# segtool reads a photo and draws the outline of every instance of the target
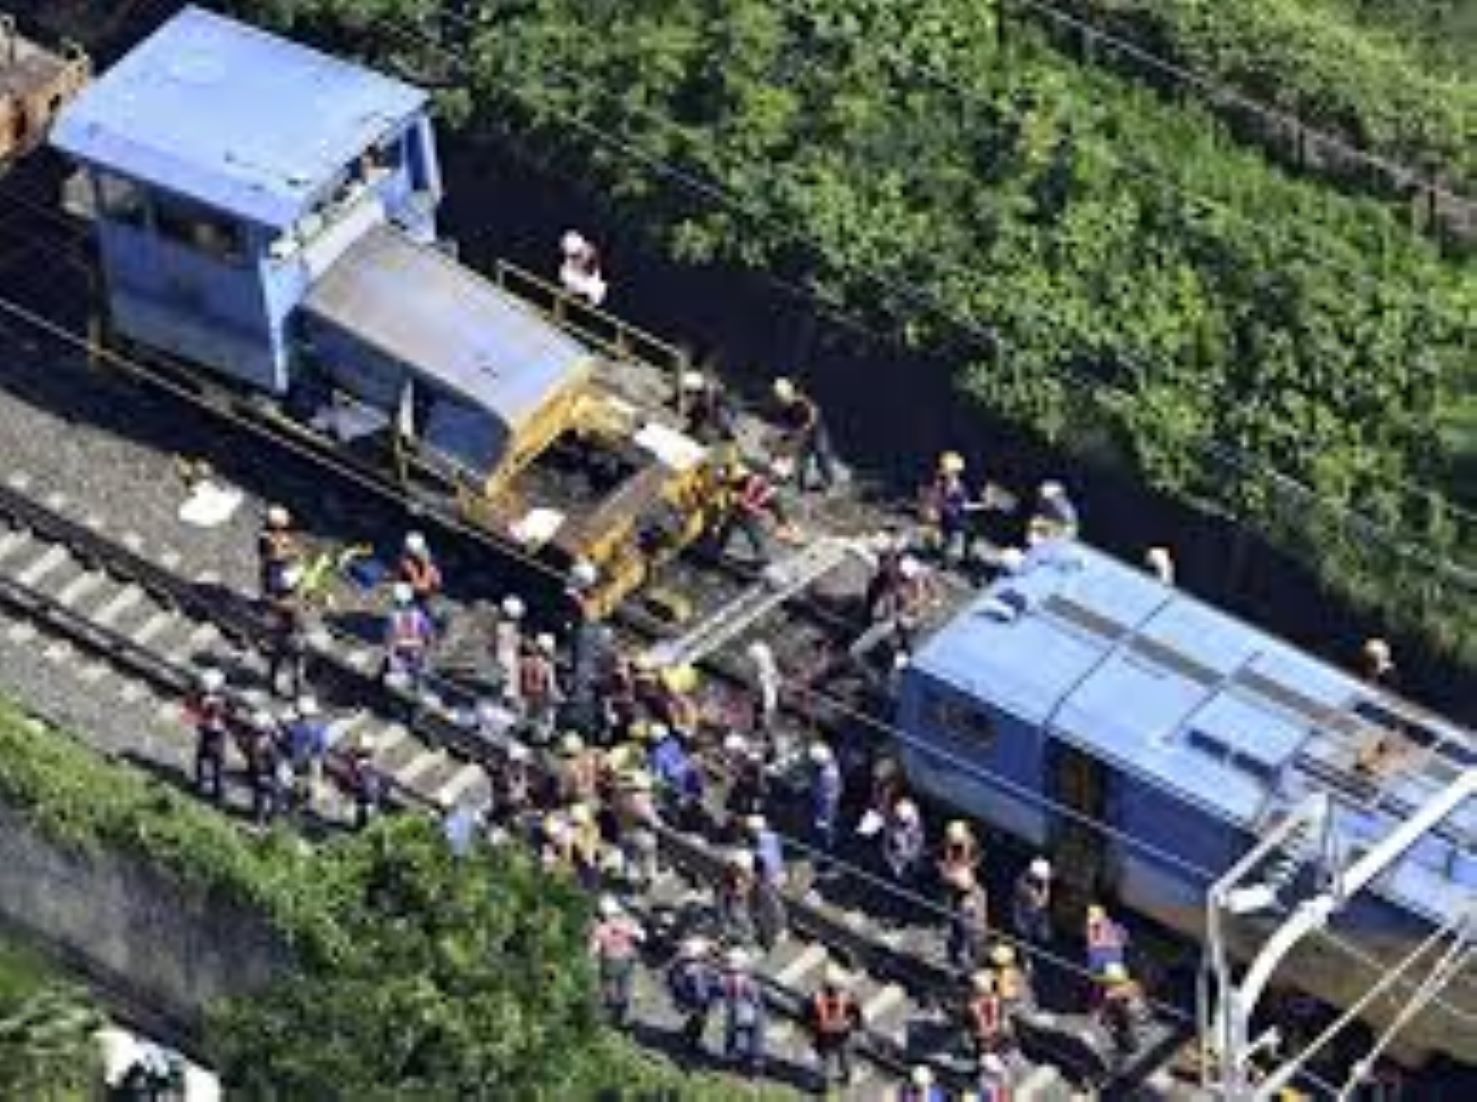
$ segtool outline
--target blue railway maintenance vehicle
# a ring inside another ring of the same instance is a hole
[[[293,429],[398,477],[406,490],[455,510],[517,550],[538,553],[560,569],[585,561],[598,571],[584,606],[603,615],[712,523],[720,495],[715,463],[703,447],[608,388],[599,355],[529,305],[456,262],[438,242],[435,218],[442,191],[428,97],[419,89],[193,6],[174,16],[61,110],[50,141],[81,168],[68,193],[94,221],[111,337],[146,355],[171,357],[203,384],[291,420]]]
[[[1063,877],[1077,879],[1076,899],[1112,898],[1198,939],[1205,935],[1209,889],[1245,855],[1313,799],[1325,807],[1316,824],[1287,833],[1263,872],[1259,904],[1231,917],[1227,936],[1231,953],[1249,957],[1259,936],[1327,876],[1371,849],[1429,802],[1458,785],[1454,808],[1335,913],[1330,927],[1340,940],[1311,939],[1278,972],[1278,977],[1346,1008],[1381,977],[1370,958],[1387,968],[1441,927],[1470,931],[1477,914],[1477,799],[1469,798],[1477,756],[1471,732],[1351,676],[1088,545],[1058,540],[1037,545],[1017,570],[1003,574],[939,628],[914,654],[899,689],[899,753],[911,781],[932,796],[1052,853]],[[1399,1054],[1415,1062],[1436,1051],[1477,1064],[1477,985],[1467,970],[1401,1032]],[[1399,990],[1367,1006],[1371,1021],[1392,1022],[1409,991]]]

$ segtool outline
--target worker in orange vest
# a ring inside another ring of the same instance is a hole
[[[966,1006],[967,1035],[977,1054],[981,1059],[986,1054],[996,1052],[1002,1047],[1008,1028],[1004,1005],[998,994],[996,975],[991,971],[986,969],[975,972],[971,978],[972,995]]]
[[[598,963],[603,1004],[615,1025],[624,1025],[629,1015],[634,969],[640,946],[645,940],[645,931],[627,914],[613,896],[601,896],[598,906],[599,919],[591,935],[591,951]]]
[[[431,553],[424,535],[416,530],[406,535],[401,556],[397,568],[397,580],[409,584],[418,606],[429,615],[433,615],[432,602],[440,595],[443,584],[442,574]]]
[[[855,1034],[864,1024],[860,1005],[847,989],[847,976],[834,965],[827,968],[822,985],[813,996],[808,1012],[813,1046],[819,1062],[822,1079],[827,1086],[835,1082],[850,1083],[852,1076],[852,1047]]]

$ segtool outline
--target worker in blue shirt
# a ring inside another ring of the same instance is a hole
[[[289,757],[297,787],[297,799],[300,804],[310,805],[317,789],[323,761],[328,749],[329,740],[327,723],[322,719],[316,698],[305,696],[298,701],[285,728]]]
[[[720,987],[725,1013],[725,1059],[752,1076],[763,1072],[765,1041],[765,1008],[761,989],[750,968],[748,953],[741,948],[733,948],[726,953]]]
[[[695,936],[687,939],[681,945],[677,958],[669,968],[666,977],[669,993],[675,1006],[684,1017],[682,1033],[685,1044],[691,1053],[701,1052],[710,1011],[720,994],[720,978],[711,958],[711,945],[705,938]]]
[[[660,723],[655,723],[648,729],[652,744],[648,754],[649,769],[680,816],[690,814],[703,798],[703,783],[701,774],[685,748],[679,732]]]
[[[811,785],[812,821],[820,847],[829,852],[834,848],[841,804],[844,793],[844,784],[841,771],[833,750],[823,742],[817,742],[811,747],[810,756],[813,771]]]

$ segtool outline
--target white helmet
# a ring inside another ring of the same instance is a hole
[[[1065,492],[1063,485],[1058,481],[1052,480],[1048,480],[1041,483],[1039,489],[1039,493],[1042,498],[1056,498],[1064,496]]]
[[[835,988],[843,987],[847,985],[849,977],[845,970],[835,963],[831,963],[826,966],[823,977],[824,985]]]
[[[594,585],[598,579],[598,571],[595,565],[588,560],[580,559],[574,563],[570,571],[570,580],[572,585],[581,589],[585,589]]]
[[[934,1075],[931,1069],[925,1065],[918,1065],[913,1068],[910,1075],[911,1084],[918,1087],[927,1087],[934,1084]]]
[[[500,608],[503,614],[508,619],[517,620],[522,618],[526,611],[523,601],[514,594],[503,598]]]
[[[392,591],[393,599],[396,604],[402,606],[410,604],[414,598],[414,590],[408,583],[402,582],[398,582],[394,584]]]
[[[415,556],[425,556],[428,551],[428,546],[424,535],[418,531],[410,531],[404,538],[404,550],[408,553]]]
[[[682,390],[691,393],[705,390],[708,381],[702,372],[695,370],[683,371],[680,377],[680,386]]]
[[[536,636],[535,644],[537,648],[545,654],[552,655],[556,649],[556,641],[554,635],[547,633],[542,633]]]
[[[304,568],[295,562],[284,567],[281,577],[281,582],[288,591],[295,590],[302,582],[304,575]]]
[[[1051,865],[1045,858],[1037,857],[1030,862],[1029,869],[1030,874],[1034,879],[1045,881],[1050,879],[1052,875]]]
[[[289,512],[284,506],[273,504],[266,509],[266,519],[268,524],[275,528],[283,528],[289,526],[291,518]]]
[[[905,555],[899,560],[898,568],[900,575],[905,579],[911,580],[917,578],[922,572],[922,565],[918,559],[909,555]]]
[[[919,818],[919,811],[917,806],[912,800],[904,798],[899,800],[894,808],[894,815],[901,821],[911,823],[917,822]]]
[[[780,401],[787,403],[794,400],[798,393],[795,383],[789,377],[779,377],[773,381],[773,392]]]
[[[725,956],[725,964],[729,969],[738,970],[746,968],[749,963],[749,955],[747,951],[737,946],[728,950]]]
[[[514,762],[525,762],[529,760],[530,754],[529,750],[524,744],[515,742],[509,745],[507,753],[509,761]]]
[[[564,232],[560,238],[560,252],[566,257],[576,256],[589,250],[590,246],[588,241],[578,232],[572,229]]]
[[[225,686],[225,676],[221,670],[213,668],[207,668],[200,674],[200,683],[204,691],[211,693],[218,692]]]
[[[828,764],[834,760],[834,755],[829,746],[822,742],[817,742],[811,745],[809,753],[811,761],[817,765],[823,765]]]
[[[319,714],[319,707],[318,703],[314,697],[310,695],[305,695],[298,700],[296,705],[298,713],[305,718],[310,718]]]
[[[605,918],[612,918],[621,913],[622,908],[614,896],[607,894],[601,896],[598,902],[598,909],[601,916]]]
[[[774,663],[774,656],[771,647],[763,641],[754,641],[747,647],[747,655],[755,664],[766,665]]]

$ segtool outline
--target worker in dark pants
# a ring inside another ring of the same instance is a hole
[[[1044,857],[1034,858],[1015,883],[1012,898],[1012,927],[1019,938],[1040,947],[1047,947],[1052,942],[1051,905],[1051,866]]]
[[[832,965],[827,970],[821,987],[812,998],[809,1008],[808,1023],[823,1082],[828,1086],[835,1083],[850,1084],[853,1075],[852,1052],[855,1036],[863,1025],[861,1006],[847,988],[847,976],[838,968]]]
[[[719,980],[711,959],[711,945],[705,938],[693,937],[683,942],[676,959],[667,971],[667,985],[674,1005],[683,1016],[682,1036],[687,1050],[694,1055],[701,1052],[710,1012],[719,992]]]
[[[772,389],[779,406],[779,420],[783,434],[781,445],[785,458],[793,467],[792,473],[797,488],[803,491],[808,487],[810,469],[814,468],[822,490],[829,491],[836,483],[834,456],[828,431],[818,404],[798,387],[791,378],[775,379]]]
[[[765,1057],[765,1008],[761,989],[750,968],[748,953],[740,947],[728,950],[721,982],[721,994],[725,1010],[725,1059],[741,1073],[753,1076],[762,1075]]]
[[[245,753],[252,796],[252,815],[254,823],[260,827],[269,826],[283,806],[286,787],[284,773],[285,760],[281,751],[279,726],[270,712],[258,711],[252,716],[248,732],[248,745]]]
[[[200,677],[200,689],[191,706],[196,734],[194,777],[197,790],[212,801],[219,802],[224,796],[224,770],[229,718],[227,704],[224,692],[225,679],[220,670],[206,669]]]
[[[269,602],[283,592],[284,573],[292,566],[301,566],[302,555],[288,509],[280,505],[270,505],[256,539],[259,565],[259,591],[263,600]]]
[[[613,1024],[623,1026],[629,1018],[634,971],[640,945],[645,939],[645,932],[622,908],[613,896],[603,896],[598,903],[599,919],[591,935],[591,949],[597,960],[603,1004]]]
[[[268,600],[269,658],[268,681],[272,692],[295,698],[304,691],[306,679],[306,625],[301,588],[303,573],[301,565],[294,563],[287,566],[282,573],[276,590]],[[284,672],[287,678],[285,688],[283,684]]]
[[[768,563],[771,557],[772,537],[788,543],[796,537],[790,524],[777,487],[767,474],[736,462],[728,469],[728,511],[716,537],[720,552],[726,550],[735,532],[741,534],[749,545],[750,559],[762,564]]]
[[[680,380],[680,403],[683,413],[683,426],[688,435],[710,447],[731,443],[737,437],[738,415],[724,387],[713,376],[697,370],[684,371]]]

